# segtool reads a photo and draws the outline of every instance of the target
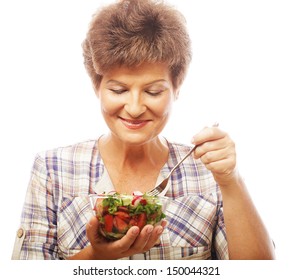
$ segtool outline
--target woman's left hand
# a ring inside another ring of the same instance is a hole
[[[197,146],[194,152],[194,158],[199,159],[205,164],[206,168],[210,170],[213,174],[214,178],[220,187],[230,186],[238,179],[238,175],[236,171],[236,157],[235,144],[232,140],[227,133],[221,130],[217,127],[206,127],[192,138],[192,143]]]

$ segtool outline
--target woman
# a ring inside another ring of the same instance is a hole
[[[188,259],[274,259],[274,253],[272,243],[236,168],[235,144],[226,133],[217,127],[207,127],[193,137],[192,143],[197,146],[193,154],[173,174],[170,187],[165,195],[172,200],[166,212],[168,222],[157,226],[147,225],[141,230],[134,225],[121,240],[109,242],[97,234],[99,225],[97,218],[92,216],[87,198],[89,194],[115,191],[119,193],[148,192],[190,150],[190,146],[169,142],[160,135],[168,120],[173,102],[177,98],[191,59],[191,46],[184,19],[178,11],[160,2],[148,0],[122,0],[100,10],[94,17],[83,45],[85,65],[100,103],[103,116],[110,132],[96,140],[60,148],[38,155],[35,161],[23,211],[21,225],[16,242],[13,258],[28,259]]]

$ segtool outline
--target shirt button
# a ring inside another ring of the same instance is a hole
[[[21,228],[19,228],[17,232],[17,237],[20,238],[23,236],[24,232],[25,231]]]

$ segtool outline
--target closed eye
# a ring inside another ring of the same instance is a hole
[[[121,94],[127,91],[126,89],[108,89],[111,91],[117,94]]]
[[[164,90],[161,90],[157,91],[145,91],[146,93],[152,96],[156,96],[160,95],[163,91]]]

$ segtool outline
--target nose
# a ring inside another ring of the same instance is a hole
[[[135,92],[131,92],[129,93],[127,101],[124,107],[127,112],[131,117],[136,118],[142,115],[146,110],[146,106],[144,103],[143,97],[140,92],[136,91]]]

